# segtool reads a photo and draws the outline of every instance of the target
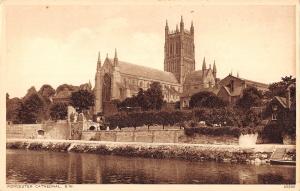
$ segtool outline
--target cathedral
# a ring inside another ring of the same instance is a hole
[[[108,54],[102,64],[99,53],[98,57],[94,91],[95,97],[95,104],[94,113],[105,112],[110,107],[113,100],[117,100],[121,101],[128,97],[130,97],[137,94],[140,87],[144,90],[149,89],[151,82],[159,82],[162,87],[162,91],[165,101],[169,103],[180,101],[183,107],[187,104],[191,94],[204,90],[214,91],[217,87],[218,82],[216,64],[214,63],[212,68],[206,66],[205,57],[202,64],[202,70],[195,70],[196,63],[195,58],[194,33],[194,27],[192,22],[189,30],[185,30],[183,19],[181,16],[180,27],[179,29],[177,25],[175,30],[169,30],[168,22],[166,22],[165,31],[164,58],[164,71],[159,70],[125,62],[120,60],[117,55],[117,50],[115,50],[115,54],[113,58],[109,58]]]

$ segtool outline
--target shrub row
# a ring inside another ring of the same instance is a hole
[[[156,125],[162,125],[163,127],[166,125],[177,125],[182,126],[184,121],[188,121],[192,119],[192,113],[188,111],[187,112],[181,111],[176,111],[172,112],[162,111],[156,112],[158,111],[152,111],[148,112],[142,112],[124,113],[120,113],[107,117],[106,119],[111,129],[118,127],[120,128],[129,127],[136,127],[145,125],[149,126]]]
[[[259,115],[253,112],[249,111],[245,113],[231,108],[226,108],[216,109],[204,108],[202,109],[169,111],[155,111],[143,112],[121,113],[121,112],[111,116],[108,116],[106,119],[110,127],[113,128],[117,127],[121,128],[128,127],[136,127],[145,125],[149,126],[154,125],[161,125],[163,126],[168,125],[172,125],[185,126],[186,122],[191,120],[195,122],[204,121],[210,126],[213,124],[222,124],[222,126],[250,127],[254,127],[258,125],[261,119],[260,119]]]

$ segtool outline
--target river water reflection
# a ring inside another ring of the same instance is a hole
[[[63,153],[43,151],[13,150],[6,150],[7,159],[6,172],[7,183],[52,183],[89,184],[93,183],[102,184],[128,183],[141,184],[150,184],[154,183],[165,184],[169,183],[186,184],[282,184],[295,183],[295,176],[296,172],[294,166],[279,166],[263,165],[259,166],[244,164],[216,163],[217,162],[193,162],[177,160],[136,158],[123,157],[117,156],[106,156],[93,154],[77,153]]]

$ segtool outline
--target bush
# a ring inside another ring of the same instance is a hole
[[[206,91],[204,91],[202,92],[197,93],[192,96],[190,101],[189,104],[191,108],[199,107],[216,108],[222,108],[226,106],[228,104],[225,102],[214,94],[214,93]]]
[[[62,120],[66,118],[67,116],[67,104],[63,103],[56,103],[52,105],[51,104],[50,111],[50,115],[53,120]]]

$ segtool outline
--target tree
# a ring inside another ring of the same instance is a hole
[[[275,96],[278,96],[285,97],[287,87],[292,84],[296,82],[296,78],[294,78],[291,76],[281,77],[281,81],[273,83],[269,85],[269,91],[267,93],[268,97],[271,98]],[[291,97],[292,99],[295,95],[296,91],[295,87],[292,87],[291,90]]]
[[[261,106],[262,102],[262,94],[257,88],[253,87],[247,87],[249,88],[245,88],[243,91],[242,97],[237,101],[237,106],[243,109],[248,109],[254,106]]]
[[[139,107],[139,104],[138,104],[136,96],[131,97],[127,98],[118,104],[117,105],[118,108],[133,107]]]
[[[192,96],[190,101],[189,104],[191,108],[198,107],[218,108],[221,108],[227,105],[224,101],[215,95],[214,93],[206,91],[201,92],[197,93]]]
[[[39,96],[40,95],[48,101],[49,100],[50,102],[50,97],[54,95],[55,93],[55,89],[54,89],[49,85],[48,84],[44,84],[40,89],[38,92]]]
[[[129,98],[127,98],[120,103],[118,105],[119,108],[126,107],[140,107],[143,111],[154,110],[159,110],[162,108],[163,102],[163,96],[161,88],[161,85],[157,82],[153,82],[150,86],[150,88],[145,91],[144,90],[140,88],[137,95]]]
[[[18,98],[13,98],[11,99],[7,99],[6,104],[6,120],[8,121],[12,121],[14,123],[20,123],[19,117],[18,114],[22,104],[22,100]]]
[[[136,101],[138,105],[139,106],[140,106],[143,111],[147,111],[151,106],[150,100],[147,98],[149,98],[145,91],[141,88],[140,88],[136,97]]]
[[[71,104],[75,107],[78,112],[82,112],[83,110],[87,110],[92,106],[94,106],[95,98],[94,94],[91,92],[87,90],[78,90],[80,91],[76,91],[71,94]]]
[[[67,104],[63,103],[56,103],[52,105],[51,104],[50,111],[50,115],[53,120],[62,120],[66,118],[67,114]]]
[[[20,108],[18,113],[18,117],[20,121],[20,123],[31,124],[31,123],[35,123],[37,122],[39,118],[39,114],[40,114],[43,108],[43,102],[41,98],[37,93],[34,93],[32,94],[24,100],[23,101]]]
[[[158,82],[154,82],[150,84],[150,88],[145,92],[145,98],[149,103],[149,109],[161,110],[163,103],[163,96],[160,83]]]

